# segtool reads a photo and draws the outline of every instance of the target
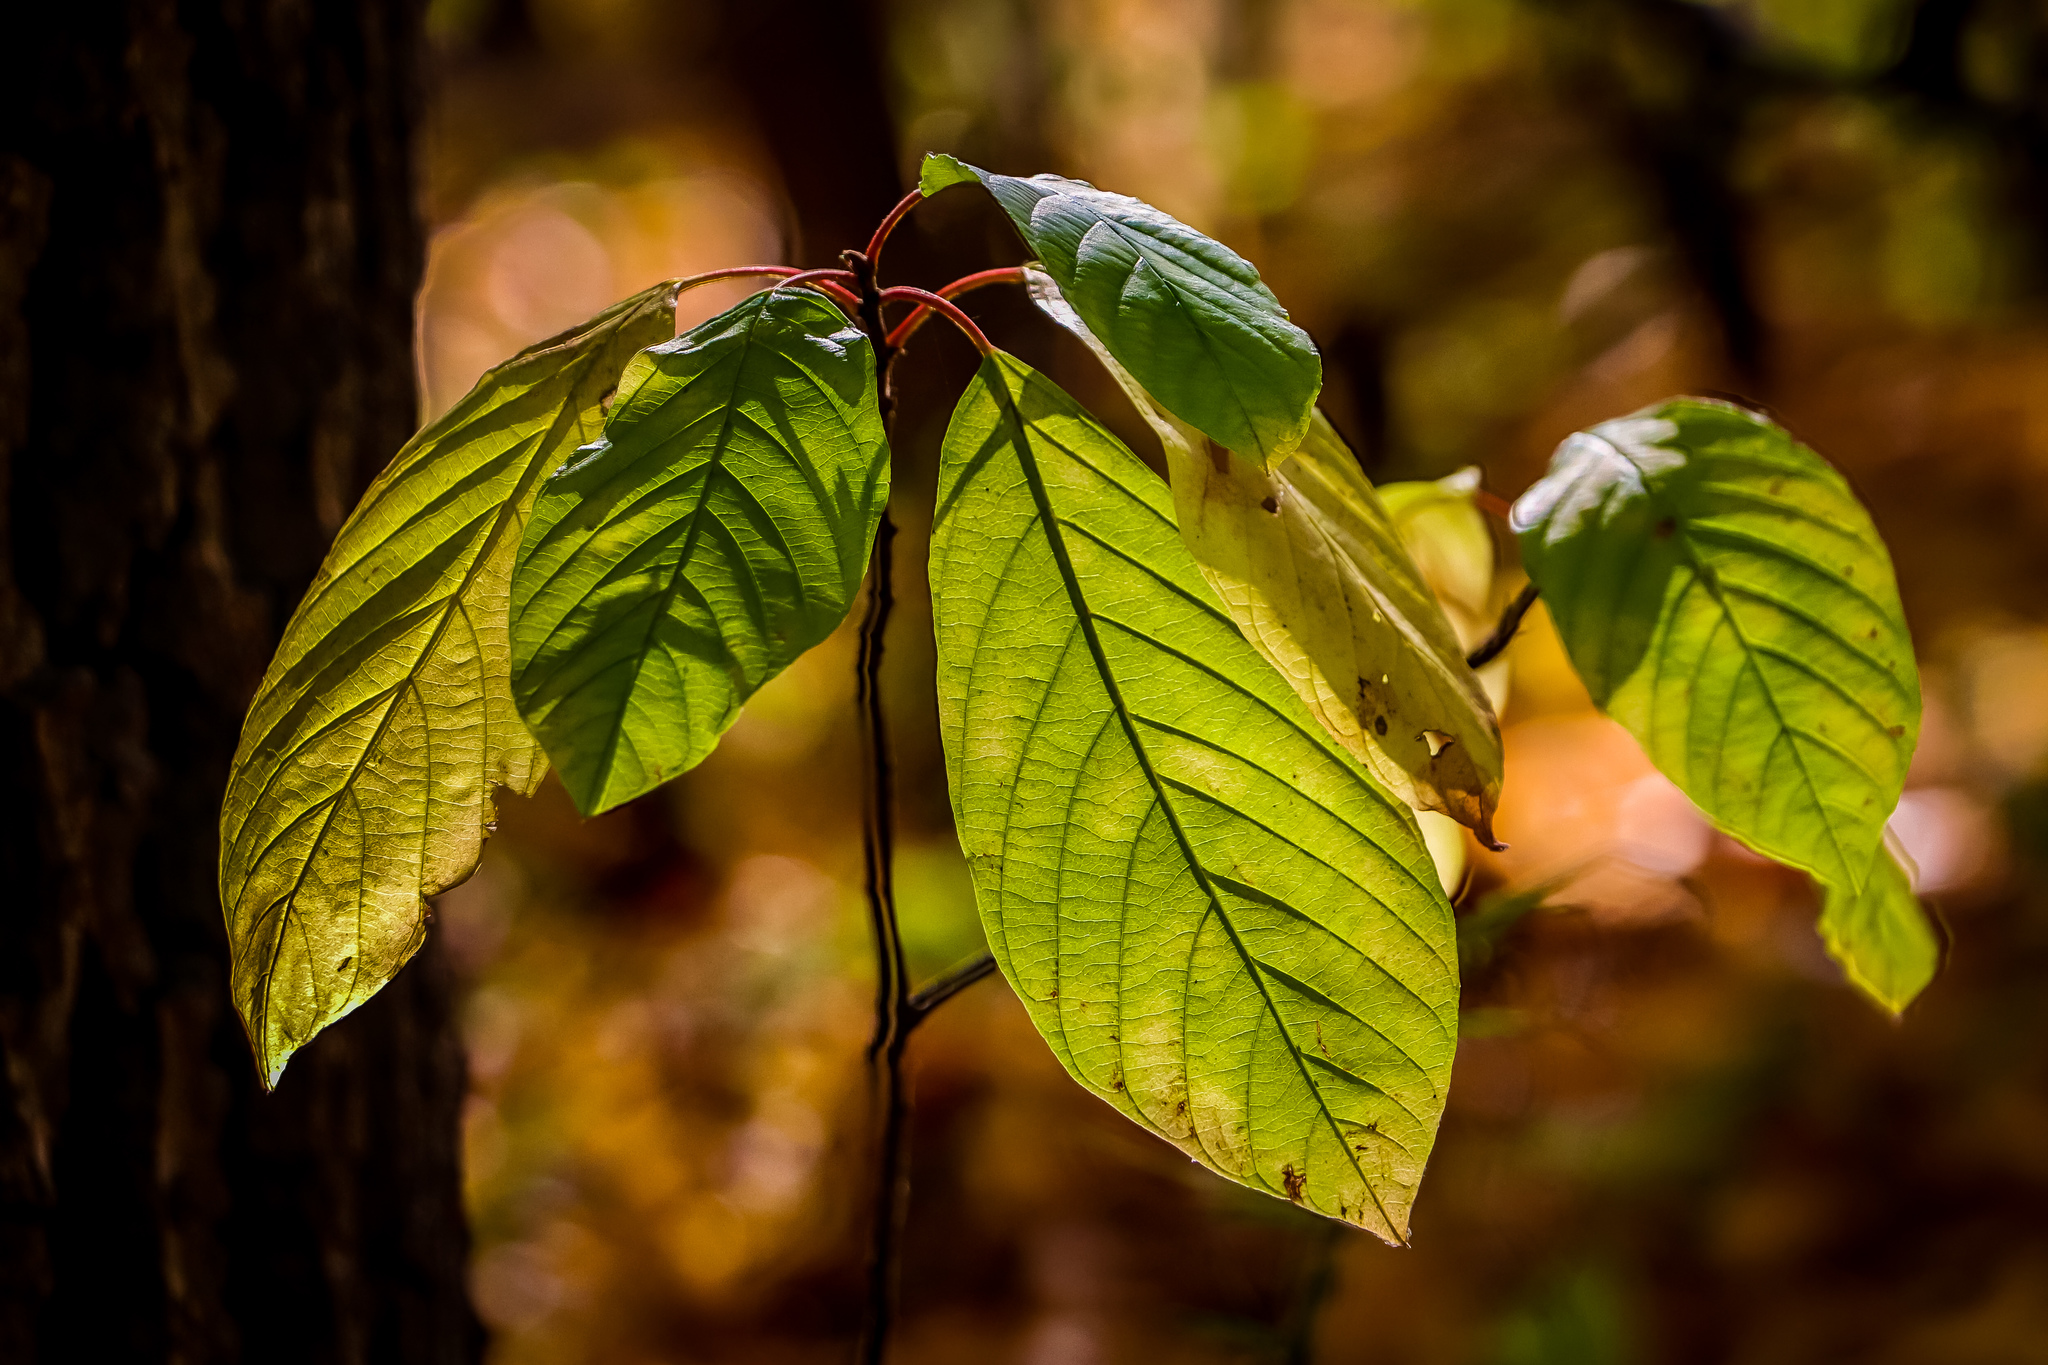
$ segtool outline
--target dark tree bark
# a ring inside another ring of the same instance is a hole
[[[459,1362],[478,1358],[482,1334],[467,1304],[456,1134],[464,1071],[434,946],[391,988],[300,1056],[277,1094],[263,1097],[225,982],[226,947],[215,881],[218,806],[243,711],[277,637],[346,508],[414,426],[410,317],[422,259],[410,141],[420,99],[422,0],[106,0],[16,9],[0,48],[0,1061],[0,1361]]]
[[[839,250],[865,247],[869,234],[903,193],[893,127],[883,86],[879,6],[872,0],[724,0],[720,7],[721,67],[733,82],[781,171],[797,222],[792,262],[808,266],[837,266]]]

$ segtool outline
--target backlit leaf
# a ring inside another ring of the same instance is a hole
[[[865,335],[819,295],[799,289],[766,291],[636,359],[599,439],[546,483],[528,527],[512,583],[513,692],[580,811],[592,815],[632,799],[703,760],[755,690],[837,627],[858,588],[888,488],[888,468],[871,349]]]
[[[1238,631],[1179,539],[1168,491],[1142,462],[1047,380],[1012,357],[989,357],[957,407],[943,449],[932,562],[942,725],[958,829],[992,950],[1053,1051],[1080,1082],[1214,1171],[1400,1241],[1440,1117],[1455,1048],[1457,984],[1453,918],[1409,810],[1369,779]]]
[[[1481,471],[1470,466],[1440,480],[1391,482],[1378,488],[1381,503],[1420,574],[1442,606],[1462,646],[1469,652],[1491,633],[1496,623],[1493,596],[1497,552],[1485,516],[1474,501]]]
[[[926,195],[974,177],[997,199],[1043,266],[1109,351],[1166,409],[1225,446],[1270,465],[1294,449],[1305,435],[1322,381],[1321,357],[1307,334],[1295,326],[1251,264],[1222,245],[1139,200],[1098,190],[1086,183],[1049,175],[1021,179],[987,172],[942,155],[927,156],[920,185]]]
[[[1896,1014],[1904,1009],[1932,979],[1939,960],[1939,944],[1933,927],[1915,895],[1898,855],[1889,847],[1880,850],[1872,872],[1860,895],[1827,886],[1818,929],[1830,955],[1841,965],[1848,979],[1886,1009]]]
[[[1716,824],[1750,846],[1856,895],[1863,890],[1917,739],[1921,709],[1917,672],[1889,558],[1868,516],[1839,474],[1774,423],[1727,403],[1687,397],[1567,437],[1547,474],[1513,508],[1525,562],[1593,699],[1634,733],[1652,759]]]
[[[493,785],[528,793],[545,773],[545,762],[515,711],[508,687],[507,586],[522,529],[543,476],[598,430],[603,404],[633,353],[673,334],[674,285],[664,283],[488,372],[466,398],[410,441],[368,491],[340,533],[287,629],[246,719],[222,811],[221,891],[232,951],[232,990],[266,1084],[275,1084],[292,1052],[380,989],[424,942],[427,899],[471,874],[493,819]]]
[[[1167,460],[1179,530],[1200,569],[1246,637],[1286,679],[1323,725],[1386,786],[1414,808],[1449,814],[1489,842],[1503,774],[1498,723],[1461,644],[1347,445],[1319,411],[1297,451],[1272,472],[1222,449],[1171,415],[1110,355],[1042,272],[1030,271],[1029,284],[1040,307],[1091,346],[1160,438]]]

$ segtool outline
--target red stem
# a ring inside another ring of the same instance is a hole
[[[748,276],[774,276],[789,277],[801,273],[798,268],[785,266],[751,265],[728,268],[682,278],[676,281],[678,292],[723,279]]]
[[[984,356],[993,354],[995,348],[978,326],[961,309],[944,297],[926,290],[898,285],[880,292],[882,302],[906,301],[919,303],[944,315],[960,329]]]
[[[858,313],[859,299],[845,284],[858,284],[857,278],[852,272],[838,269],[814,269],[803,271],[793,271],[774,285],[777,289],[795,286],[806,286],[816,289],[830,297],[852,316]]]
[[[825,293],[850,313],[858,308],[858,298],[833,279],[820,279],[816,277],[851,277],[848,271],[803,271],[796,267],[753,265],[727,268],[675,280],[678,294],[698,286],[731,278],[770,276],[777,277],[775,288],[794,284],[809,285]]]
[[[1023,267],[1008,267],[982,271],[954,280],[937,291],[941,299],[953,299],[984,286],[1002,283],[1021,283],[1024,279]],[[918,308],[891,331],[887,339],[891,349],[900,349],[934,311],[930,304]]]
[[[889,211],[872,236],[865,253],[870,261],[878,265],[880,254],[890,234],[901,221],[923,198],[921,191],[913,189]]]

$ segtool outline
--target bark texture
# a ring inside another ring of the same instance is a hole
[[[464,1072],[434,945],[387,992],[302,1054],[275,1096],[263,1097],[226,989],[226,943],[215,884],[218,805],[242,714],[279,632],[354,496],[413,428],[412,303],[423,256],[410,146],[420,95],[422,0],[86,0],[13,12],[0,54],[0,942],[0,1361],[463,1362],[479,1357],[481,1334],[462,1287],[465,1247],[456,1140]]]

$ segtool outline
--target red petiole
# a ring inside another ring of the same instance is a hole
[[[920,311],[938,311],[958,326],[983,355],[992,355],[995,349],[973,320],[947,298],[926,290],[905,286],[898,286],[882,290],[880,296],[884,303],[901,301],[918,303],[924,306]]]
[[[894,229],[923,198],[920,191],[914,189],[893,207],[878,226],[864,253],[870,262],[878,267],[880,254],[889,236]]]
[[[1022,267],[1007,267],[978,272],[955,280],[936,291],[941,299],[950,300],[990,284],[1023,282],[1024,275]],[[930,304],[920,307],[901,322],[889,333],[887,340],[891,350],[900,349],[934,311]]]
[[[814,269],[794,272],[777,282],[776,289],[802,285],[812,287],[834,299],[843,308],[851,312],[859,310],[859,298],[847,285],[858,287],[858,279],[852,272],[840,269]]]
[[[1508,522],[1511,508],[1510,503],[1499,495],[1482,488],[1477,488],[1472,493],[1474,503],[1480,510],[1493,516],[1504,522]]]

